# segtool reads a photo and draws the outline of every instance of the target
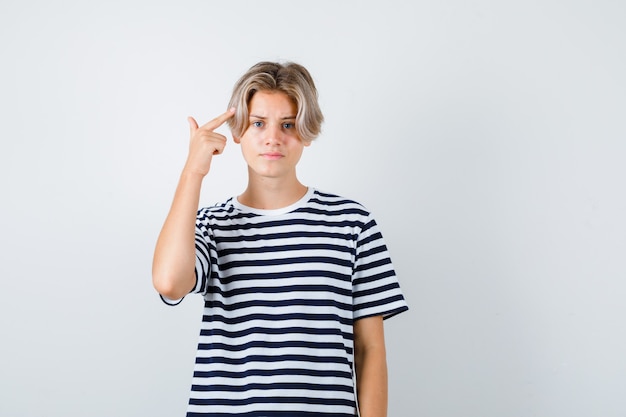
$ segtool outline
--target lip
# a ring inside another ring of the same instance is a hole
[[[262,157],[269,160],[277,160],[283,157],[283,156],[281,153],[277,152],[268,152],[260,154]]]

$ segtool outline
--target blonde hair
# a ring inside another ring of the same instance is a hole
[[[319,135],[324,118],[318,103],[318,94],[313,80],[306,68],[301,65],[292,62],[288,62],[283,64],[274,62],[260,62],[251,67],[235,84],[228,108],[236,107],[235,116],[227,121],[234,137],[240,138],[249,126],[249,103],[254,94],[259,91],[276,91],[285,93],[296,105],[297,109],[296,122],[296,130],[302,142],[309,143]]]

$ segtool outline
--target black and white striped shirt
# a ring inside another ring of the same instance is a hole
[[[357,415],[353,374],[353,322],[361,318],[380,315],[387,318],[408,309],[400,288],[383,238],[372,216],[361,204],[310,188],[307,194],[294,205],[278,210],[259,210],[244,206],[234,197],[222,204],[199,210],[196,225],[196,285],[193,292],[204,294],[205,304],[187,416],[319,416],[352,417]],[[170,304],[178,304],[171,300],[164,300]]]

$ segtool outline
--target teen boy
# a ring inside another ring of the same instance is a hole
[[[157,241],[153,264],[153,284],[166,303],[174,305],[190,292],[203,294],[205,303],[187,416],[356,416],[358,409],[362,417],[385,416],[387,407],[387,375],[383,319],[407,310],[384,240],[371,214],[359,203],[301,184],[295,170],[303,151],[319,133],[323,119],[318,103],[316,87],[308,71],[299,64],[262,62],[249,69],[235,85],[228,111],[202,126],[190,117],[190,148],[169,213]],[[202,180],[209,172],[213,157],[222,153],[228,139],[214,130],[228,121],[235,143],[239,144],[248,166],[248,186],[241,194],[221,204],[198,210]]]

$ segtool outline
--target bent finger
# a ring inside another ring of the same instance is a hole
[[[224,150],[226,145],[226,142],[225,137],[223,141],[220,141],[216,144],[215,149],[213,152],[214,155],[218,155],[223,153]]]

